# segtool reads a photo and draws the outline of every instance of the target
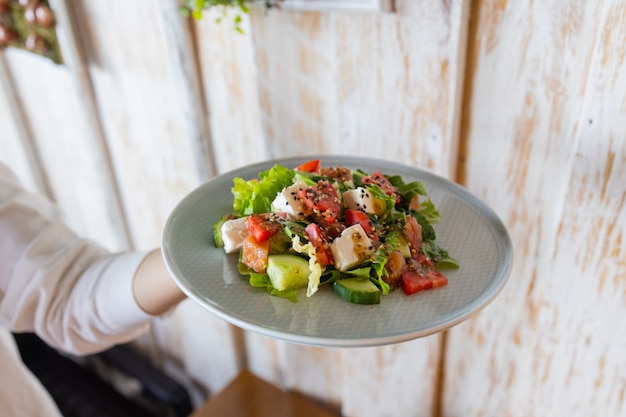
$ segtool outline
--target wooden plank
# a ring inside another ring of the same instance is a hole
[[[6,55],[8,67],[19,99],[24,109],[25,122],[33,137],[33,152],[41,156],[42,170],[49,181],[52,195],[66,215],[67,223],[80,234],[93,239],[113,250],[124,248],[123,227],[115,217],[115,211],[112,206],[102,159],[94,138],[94,134],[81,100],[82,92],[69,67],[57,65],[46,59],[20,50],[8,50]],[[22,137],[23,143],[28,146],[28,137]],[[33,168],[37,166],[34,160]]]
[[[141,3],[120,1],[102,2],[101,1],[72,2],[72,12],[84,55],[108,149],[124,206],[133,247],[137,249],[149,249],[160,245],[164,224],[175,205],[194,188],[213,174],[210,135],[204,120],[203,98],[187,22],[177,16],[176,0]],[[223,323],[214,321],[208,313],[182,305],[170,317],[154,321],[152,338],[142,339],[143,345],[166,370],[193,370],[190,388],[200,391],[191,394],[198,396],[224,384],[239,368],[233,334],[223,329]],[[224,352],[235,352],[228,355],[215,355],[226,372],[219,373],[206,369],[207,351],[212,352],[219,343]],[[203,334],[215,336],[210,340],[197,337],[197,327],[188,327],[190,323],[202,323]]]
[[[180,62],[172,56],[185,52],[171,47],[166,40],[162,9],[157,1],[149,5],[115,1],[106,3],[91,1],[73,4],[73,12],[89,66],[89,76],[92,82],[109,149],[125,206],[134,246],[141,249],[150,248],[160,244],[162,226],[176,203],[202,180],[205,166],[199,166],[198,156],[203,154],[197,131],[184,113],[191,105],[184,100],[190,96],[177,88],[184,82],[174,80],[185,75],[174,71],[171,61]],[[148,36],[149,41],[140,41]]]
[[[201,80],[205,97],[205,105],[208,111],[212,140],[211,144],[217,170],[221,173],[270,158],[262,125],[260,101],[258,90],[258,71],[249,16],[243,15],[241,25],[243,34],[234,30],[232,13],[223,19],[219,10],[211,10],[204,13],[202,19],[193,21],[198,54],[198,61],[202,76]],[[274,361],[267,361],[267,349],[277,349],[276,343],[272,340],[236,329],[231,329],[234,335],[241,331],[241,343],[237,345],[248,366],[258,374],[275,382],[281,380],[279,364]]]
[[[361,155],[403,162],[449,176],[455,171],[459,93],[463,70],[464,29],[467,18],[467,3],[398,2],[398,15],[359,15],[276,12],[263,13],[253,12],[251,17],[264,131],[271,158],[315,153]],[[346,416],[378,416],[384,408],[385,415],[407,415],[408,410],[418,415],[431,415],[435,409],[440,340],[438,336],[397,346],[368,349],[343,350],[303,347],[248,334],[248,364],[253,371],[284,387],[297,389],[331,402],[340,403]],[[394,401],[381,404],[380,400],[387,395],[394,396]],[[397,400],[396,393],[406,390],[407,395]],[[407,361],[411,363],[411,373],[406,373]]]
[[[19,128],[21,144],[28,158],[31,172],[37,179],[38,189],[56,201],[67,215],[68,222],[78,233],[91,238],[112,250],[128,249],[127,231],[107,156],[102,147],[103,140],[88,81],[79,55],[65,0],[56,0],[51,3],[55,14],[56,30],[64,58],[64,66],[54,65],[49,61],[23,51],[11,51],[7,54],[12,72],[8,75],[14,82],[14,93],[20,98],[15,100],[13,119]],[[72,165],[73,171],[60,168],[67,166],[69,160],[79,160]]]
[[[422,167],[450,176],[456,164],[456,114],[463,71],[464,27],[467,16],[466,3],[439,4],[407,2],[398,2],[398,14],[383,15],[292,13],[270,11],[266,14],[251,13],[259,73],[259,89],[264,121],[264,129],[269,142],[271,156],[318,153],[373,155]],[[291,36],[282,36],[287,29]]]
[[[516,253],[511,280],[500,297],[477,318],[449,332],[443,395],[443,415],[477,416],[621,415],[624,409],[624,357],[626,343],[620,317],[626,312],[622,237],[625,230],[626,174],[624,170],[626,132],[619,113],[625,110],[624,44],[626,13],[624,2],[582,2],[531,4],[477,2],[470,49],[471,105],[468,109],[466,185],[500,213],[511,233]]]
[[[456,165],[458,110],[464,69],[465,34],[469,2],[456,1],[444,3],[397,1],[397,13],[377,16],[337,14],[334,22],[335,42],[335,91],[339,114],[338,129],[335,137],[325,142],[334,145],[329,151],[341,154],[355,154],[391,160],[426,169],[447,177],[452,177]]]
[[[331,16],[317,13],[269,12],[254,10],[251,15],[251,28],[258,71],[258,87],[263,131],[269,158],[318,153],[325,153],[336,136],[337,118],[332,62],[334,51],[332,47],[333,33]],[[301,346],[260,336],[254,333],[246,333],[249,369],[282,388],[298,390],[317,398],[322,398],[327,402],[340,404],[342,400],[342,387],[340,354],[338,350]]]
[[[254,48],[248,16],[243,15],[241,25],[244,34],[235,31],[230,17],[224,19],[219,23],[215,22],[221,17],[219,10],[211,10],[204,13],[202,19],[194,21],[199,63],[205,100],[205,106],[208,110],[210,127],[212,137],[211,148],[215,161],[216,171],[221,173],[269,158],[261,125],[261,115],[257,82],[257,68],[254,56]]]
[[[295,345],[290,343],[280,341],[251,332],[246,333],[247,360],[248,368],[261,377],[284,389],[300,391],[329,405],[340,406],[342,401],[343,385],[343,354],[342,349]]]
[[[106,199],[106,206],[116,226],[114,232],[118,234],[120,242],[119,247],[113,249],[128,249],[132,247],[129,228],[126,219],[118,185],[116,180],[101,121],[98,111],[84,56],[76,36],[76,26],[72,20],[72,16],[68,0],[52,0],[50,3],[55,15],[57,37],[63,56],[64,64],[69,70],[79,95],[75,98],[80,101],[80,105],[92,136],[91,143],[93,147],[93,158],[100,171],[100,175],[102,179],[102,192]]]
[[[184,118],[183,122],[188,130],[195,152],[195,162],[199,178],[205,180],[216,174],[214,156],[211,151],[211,133],[205,116],[207,109],[203,94],[201,92],[201,84],[198,63],[195,55],[194,44],[189,19],[185,18],[181,12],[179,2],[170,0],[160,0],[161,15],[163,22],[164,32],[167,48],[172,52],[168,61],[172,70],[173,75],[171,79],[173,89],[181,96],[180,100],[181,112]]]
[[[394,9],[393,4],[393,0],[283,0],[280,4],[280,9],[285,10],[309,11],[320,12],[339,11],[360,12],[392,12]],[[260,1],[257,3],[265,3]]]
[[[35,192],[39,192],[53,199],[50,186],[45,175],[40,169],[40,158],[33,144],[33,137],[25,121],[22,105],[16,93],[13,81],[6,62],[5,53],[0,50],[0,119],[2,127],[0,146],[0,160],[9,166],[28,190]]]
[[[251,15],[255,54],[258,71],[258,87],[262,116],[263,130],[270,158],[319,153],[328,153],[337,139],[338,123],[334,85],[332,15],[315,13],[300,13],[281,11],[264,12],[255,10]]]
[[[441,337],[436,335],[412,341],[383,347],[353,350],[347,349],[343,351],[341,366],[343,375],[342,408],[343,416],[435,416],[438,382],[438,367],[441,351]]]
[[[543,371],[542,387],[546,391],[536,400],[537,408],[573,415],[621,415],[626,409],[626,399],[623,394],[626,389],[626,333],[617,329],[623,328],[621,317],[626,316],[626,248],[622,242],[626,232],[626,128],[622,119],[626,109],[626,55],[622,40],[626,38],[626,3],[606,1],[595,20],[596,37],[584,94],[584,104],[576,122],[576,147],[570,154],[570,174],[554,245],[554,254],[543,289],[546,311],[540,311],[541,331],[546,337],[539,340],[535,348],[540,354],[534,361],[533,366]],[[555,398],[561,403],[558,407],[553,403]],[[554,335],[562,335],[560,341]]]

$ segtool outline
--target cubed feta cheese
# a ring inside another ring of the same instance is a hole
[[[305,218],[304,214],[306,210],[306,208],[300,198],[296,196],[296,191],[300,188],[304,188],[308,186],[303,182],[296,182],[296,183],[283,189],[276,197],[272,203],[272,211],[277,212],[285,212],[293,220],[300,220]]]
[[[354,267],[367,258],[373,251],[372,242],[368,237],[360,224],[356,224],[344,230],[341,235],[332,242],[331,249],[334,260],[334,266],[340,271],[345,271]]]
[[[380,204],[366,188],[362,187],[357,187],[356,189],[345,191],[343,194],[343,203],[345,207],[349,209],[362,211],[366,213],[377,214],[383,213],[379,206]]]
[[[247,222],[248,218],[246,216],[241,218],[228,220],[221,226],[221,234],[224,245],[224,249],[226,253],[232,253],[242,248],[243,241],[249,234]]]

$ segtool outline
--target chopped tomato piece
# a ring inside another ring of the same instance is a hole
[[[249,216],[247,222],[248,230],[259,243],[267,240],[277,233],[282,227],[280,223],[276,219],[278,216],[283,217],[284,212],[275,214],[271,213],[266,214],[253,214]]]
[[[430,260],[429,260],[422,254],[419,258],[419,260],[412,259],[407,262],[407,267],[403,272],[401,276],[401,284],[404,291],[407,295],[410,295],[420,291],[427,290],[447,285],[449,280],[440,272],[436,269]]]
[[[347,209],[344,212],[345,220],[349,225],[360,224],[367,235],[370,239],[374,240],[378,240],[377,234],[367,214],[359,210]]]
[[[298,190],[296,194],[304,203],[308,207],[313,209],[314,213],[320,216],[322,220],[328,222],[329,224],[335,222],[341,210],[341,204],[335,189],[329,181],[323,180],[318,182],[317,186],[304,187]]]
[[[332,260],[333,260],[331,252],[328,247],[326,242],[323,237],[320,229],[316,223],[310,223],[305,229],[310,241],[316,249],[316,256],[323,269],[327,265],[332,264]]]
[[[379,186],[388,196],[395,196],[396,204],[400,203],[401,199],[398,190],[388,179],[384,174],[379,171],[376,171],[371,174],[373,175],[363,177],[361,181],[364,184],[374,184]]]
[[[321,168],[321,163],[319,159],[315,159],[306,162],[295,168],[295,170],[300,171],[314,173],[319,173]]]
[[[249,235],[243,242],[241,259],[244,264],[258,273],[264,273],[267,269],[270,245],[269,240],[260,242],[255,239],[253,235]]]

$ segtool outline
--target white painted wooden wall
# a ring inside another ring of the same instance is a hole
[[[186,193],[218,173],[270,158],[316,153],[373,156],[416,166],[460,182],[496,210],[509,228],[515,247],[514,269],[503,293],[479,315],[442,334],[392,346],[351,349],[325,349],[293,345],[236,329],[187,300],[171,316],[155,320],[153,334],[140,341],[164,369],[194,387],[196,403],[222,388],[244,367],[286,388],[297,389],[341,408],[344,417],[414,416],[626,416],[626,394],[626,2],[609,0],[521,2],[397,0],[395,14],[253,10],[243,21],[244,35],[236,33],[228,21],[216,24],[210,12],[199,22],[180,17],[175,0],[121,1],[53,1],[66,64],[61,67],[20,50],[0,51],[0,159],[13,167],[29,188],[48,194],[65,210],[70,226],[113,250],[146,249],[159,245],[162,228],[171,209]]]

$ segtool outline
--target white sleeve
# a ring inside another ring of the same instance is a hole
[[[102,350],[114,344],[131,340],[148,330],[151,316],[142,311],[134,299],[132,284],[135,271],[148,253],[133,253],[111,254],[95,243],[79,237],[64,224],[56,207],[45,198],[26,192],[7,168],[0,163],[0,324],[14,331],[34,331],[49,344],[70,353],[84,354]]]

